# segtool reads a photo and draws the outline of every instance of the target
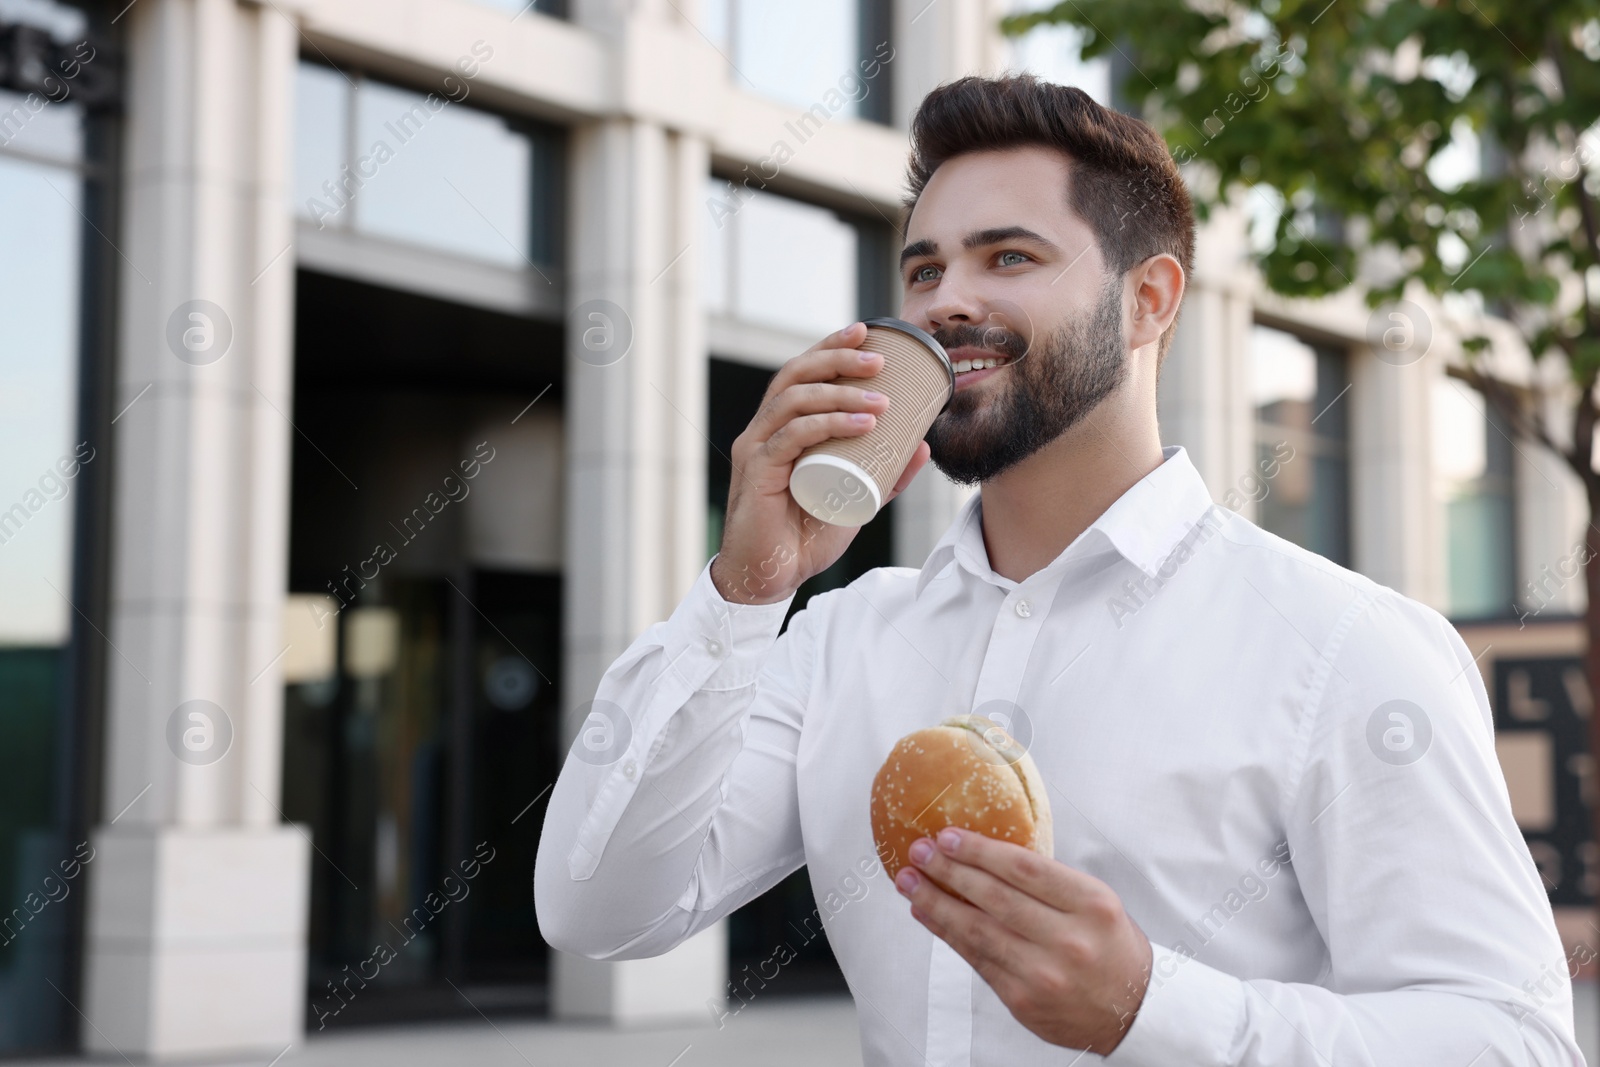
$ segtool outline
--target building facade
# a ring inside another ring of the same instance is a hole
[[[543,804],[605,667],[648,625],[667,616],[717,546],[730,473],[727,453],[780,364],[857,316],[896,313],[899,210],[909,114],[929,88],[964,73],[1032,68],[1115,104],[1115,72],[1082,63],[1064,30],[1007,42],[994,0],[831,0],[810,6],[740,0],[0,0],[0,477],[0,663],[5,671],[0,820],[0,1052],[64,1047],[154,1057],[280,1049],[326,1027],[482,1009],[631,1020],[716,1014],[736,974],[814,907],[802,875],[663,958],[604,964],[551,952],[537,935],[530,884]],[[1470,394],[1447,378],[1449,306],[1378,318],[1353,295],[1295,303],[1265,293],[1248,264],[1254,206],[1208,223],[1160,396],[1164,440],[1186,446],[1220,504],[1448,613],[1483,647],[1515,647],[1522,665],[1497,681],[1506,708],[1529,710],[1573,654],[1583,583],[1564,574],[1585,521],[1580,493],[1557,460],[1508,438]],[[1588,780],[1535,708],[1502,754],[1525,827],[1548,834],[1554,900],[1580,910],[1593,900],[1588,881],[1565,885],[1592,848],[1567,793]],[[795,602],[879,564],[919,566],[968,493],[929,468]],[[838,983],[821,942],[805,947],[790,988]]]

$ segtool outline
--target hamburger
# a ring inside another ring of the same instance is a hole
[[[1045,785],[1028,751],[997,723],[982,715],[964,715],[945,719],[940,725],[916,731],[898,740],[873,780],[869,817],[879,857],[891,880],[909,863],[909,847],[919,838],[932,837],[946,827],[959,827],[1028,848],[1053,859],[1053,824]]]

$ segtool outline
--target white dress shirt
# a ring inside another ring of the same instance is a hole
[[[981,532],[981,493],[973,495],[921,569],[887,566],[813,598],[779,635],[789,601],[748,607],[724,601],[704,570],[670,618],[648,628],[605,673],[595,704],[628,720],[592,724],[570,753],[547,808],[534,879],[539,927],[555,948],[607,961],[660,955],[806,866],[830,944],[858,1005],[865,1062],[873,1067],[1109,1064],[1136,1067],[1459,1067],[1579,1065],[1566,961],[1543,885],[1512,815],[1480,674],[1460,637],[1439,613],[1274,536],[1213,502],[1184,450],[1167,447],[1164,460],[1047,566],[1017,583],[991,570]],[[1109,1058],[1050,1045],[1024,1028],[963,958],[919,924],[876,860],[869,820],[870,782],[890,749],[904,734],[974,710],[1000,715],[1028,747],[1050,789],[1056,859],[1107,882],[1154,945],[1155,973],[1131,1028]],[[734,973],[730,1010],[782,981],[787,954],[777,947],[759,970]]]

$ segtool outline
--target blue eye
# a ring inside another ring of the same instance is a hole
[[[1004,266],[1017,265],[1031,258],[1022,253],[1014,251],[1007,251],[1001,253],[999,257],[1000,264]],[[1007,262],[1007,257],[1018,257],[1017,261]]]
[[[936,275],[927,272],[936,272],[938,268],[931,265],[925,265],[918,268],[912,273],[912,282],[932,281]]]

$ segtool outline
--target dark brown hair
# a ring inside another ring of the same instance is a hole
[[[1043,81],[1028,73],[989,78],[969,76],[938,87],[926,96],[913,116],[908,174],[909,193],[904,203],[907,219],[935,169],[953,157],[975,152],[1037,146],[1055,149],[1070,158],[1070,206],[1092,228],[1108,269],[1119,275],[1153,255],[1168,252],[1181,264],[1186,280],[1191,276],[1196,231],[1191,200],[1178,168],[1162,139],[1147,123],[1101,106],[1080,89]],[[1159,356],[1165,357],[1176,328],[1176,319],[1159,341]]]

